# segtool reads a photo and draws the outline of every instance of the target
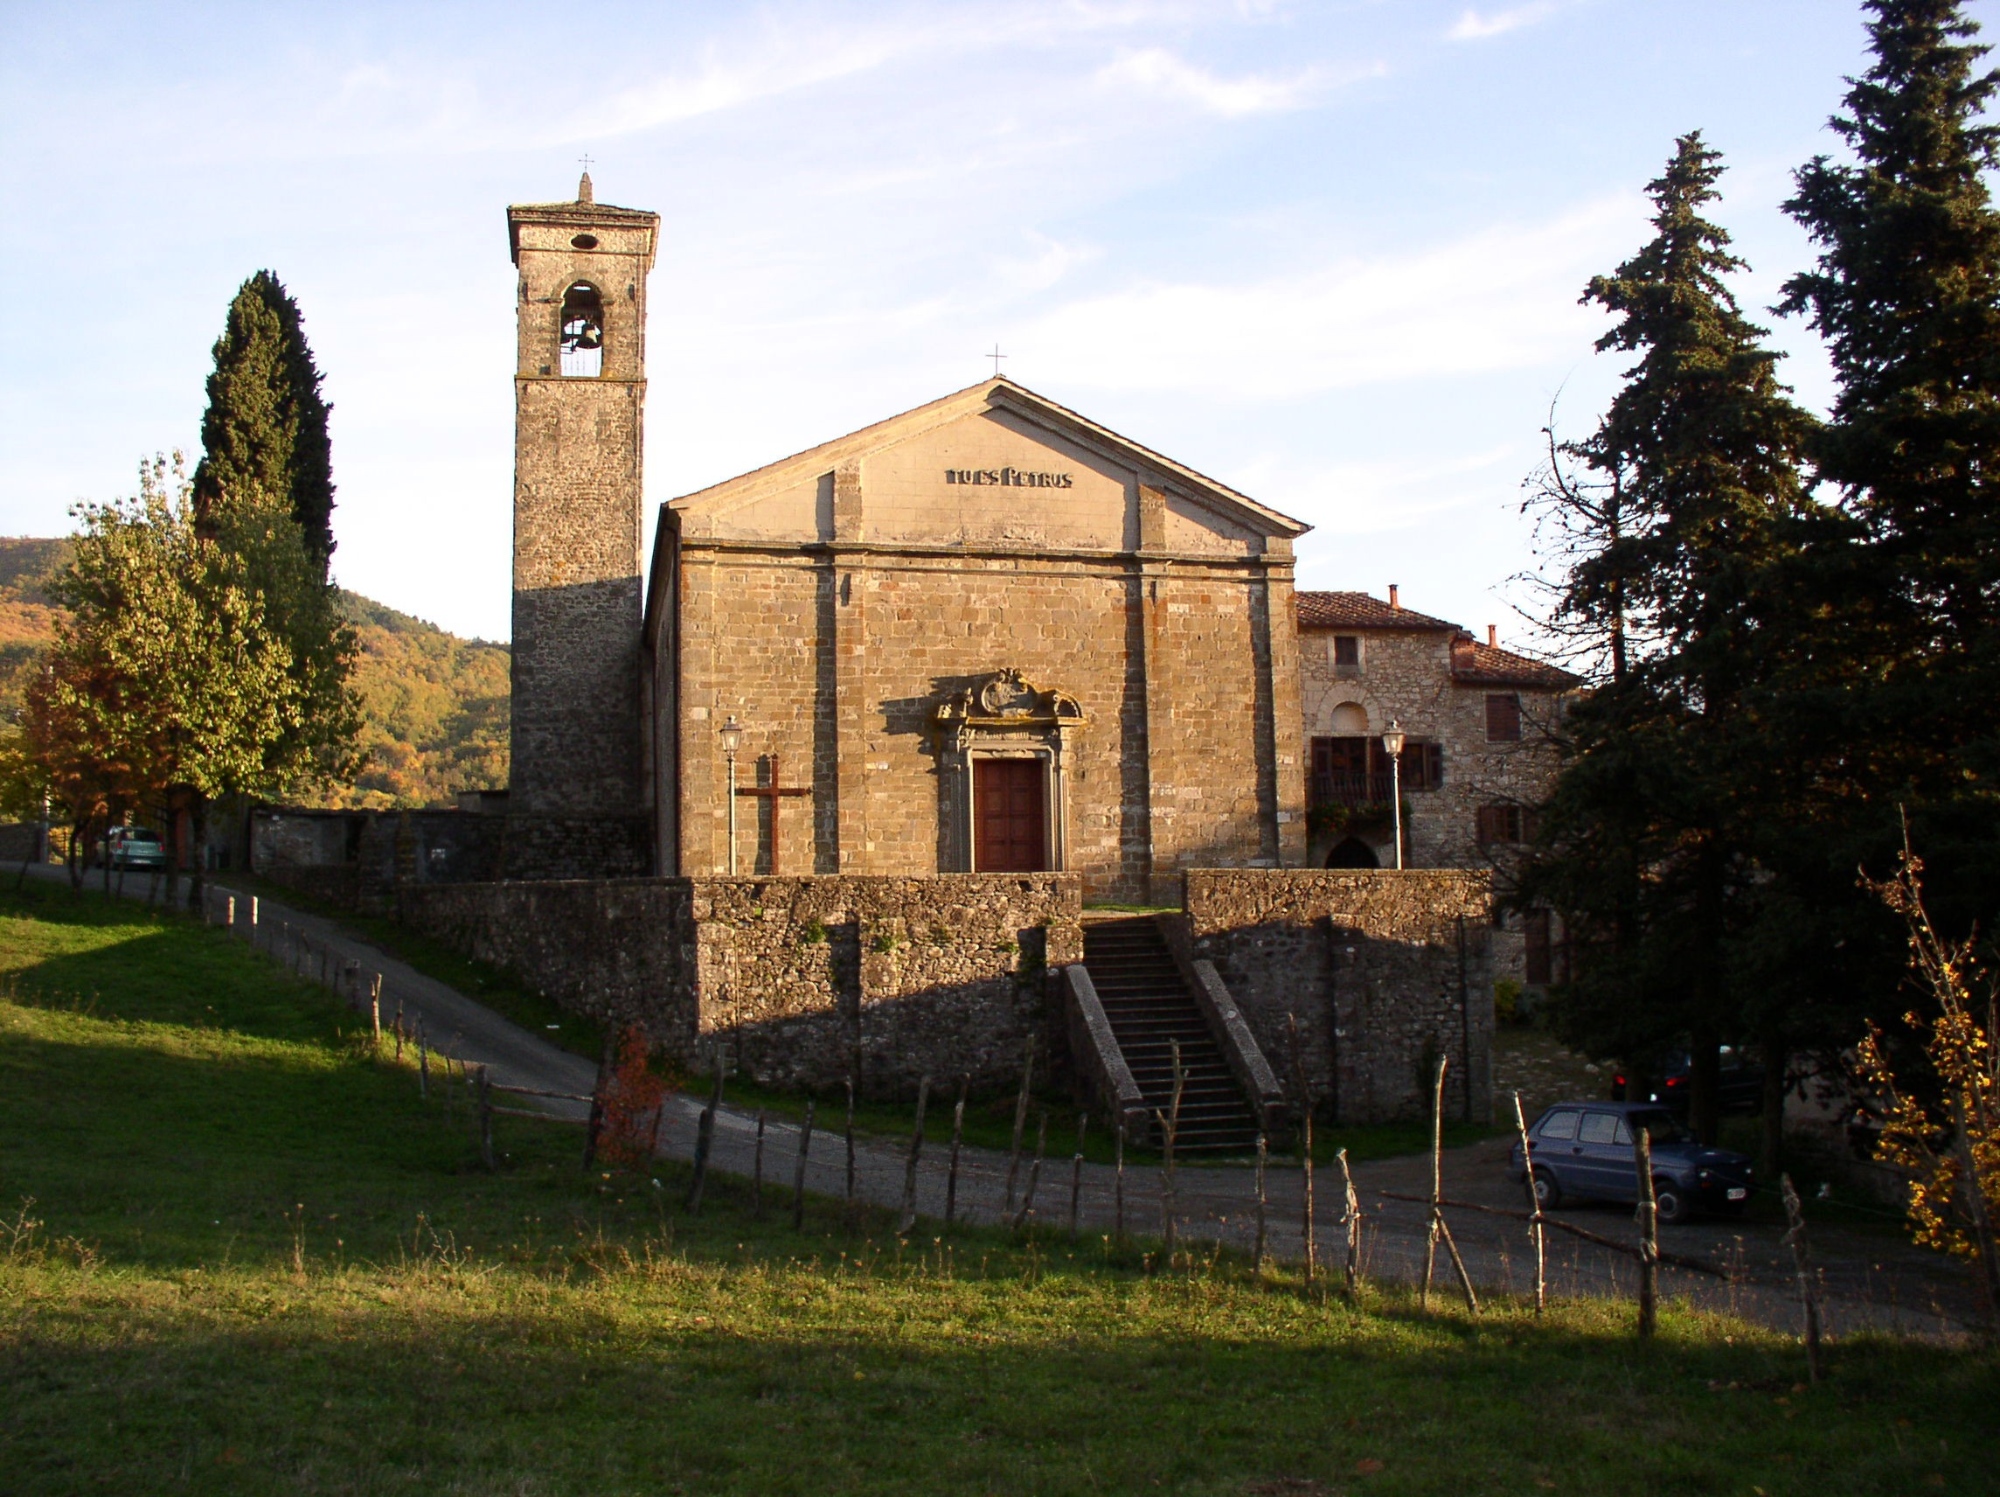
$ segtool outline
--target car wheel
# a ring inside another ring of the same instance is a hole
[[[1545,1211],[1554,1209],[1560,1205],[1562,1198],[1561,1188],[1553,1172],[1546,1169],[1536,1169],[1533,1176],[1534,1193],[1539,1206]]]
[[[1686,1221],[1691,1213],[1691,1203],[1679,1186],[1670,1181],[1658,1180],[1655,1184],[1655,1196],[1658,1222],[1671,1225]]]

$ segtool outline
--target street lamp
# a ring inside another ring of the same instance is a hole
[[[727,764],[728,782],[727,821],[727,871],[730,876],[737,875],[736,780],[736,763],[744,730],[732,714],[718,731]]]
[[[1404,855],[1400,797],[1400,756],[1406,743],[1406,735],[1398,720],[1393,719],[1381,737],[1382,747],[1390,760],[1392,769],[1392,803],[1395,845],[1396,869],[1401,872],[1404,867]]]

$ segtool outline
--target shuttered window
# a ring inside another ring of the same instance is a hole
[[[1503,804],[1479,806],[1476,811],[1476,839],[1480,845],[1525,843],[1534,840],[1538,829],[1538,813],[1534,808]]]
[[[1517,742],[1522,738],[1520,697],[1515,693],[1492,693],[1485,696],[1486,718],[1486,737],[1489,742]]]

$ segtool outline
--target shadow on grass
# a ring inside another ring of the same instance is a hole
[[[33,1490],[577,1492],[1475,1492],[1812,1492],[1817,1497],[1923,1490],[1991,1491],[1976,1429],[1994,1390],[1991,1363],[1870,1342],[1838,1351],[1831,1383],[1809,1391],[1794,1384],[1796,1353],[1776,1344],[1729,1346],[1670,1334],[1653,1345],[1515,1318],[1472,1330],[1275,1302],[1261,1321],[1224,1323],[1239,1306],[1199,1284],[1152,1283],[1119,1300],[1053,1277],[1032,1288],[1015,1281],[905,1280],[784,1267],[716,1275],[661,1260],[651,1269],[532,1292],[431,1266],[399,1276],[343,1274],[127,1298],[97,1311],[100,1334],[79,1340],[41,1313],[28,1316],[1,1371],[12,1475]],[[1079,1310],[1126,1314],[1093,1326]]]

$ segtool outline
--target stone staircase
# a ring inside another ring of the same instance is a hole
[[[1255,1151],[1257,1120],[1152,917],[1141,916],[1087,920],[1084,926],[1084,962],[1124,1059],[1149,1106],[1165,1116],[1170,1110],[1173,1086],[1172,1051],[1177,1040],[1185,1079],[1176,1142],[1176,1153],[1241,1154]]]

